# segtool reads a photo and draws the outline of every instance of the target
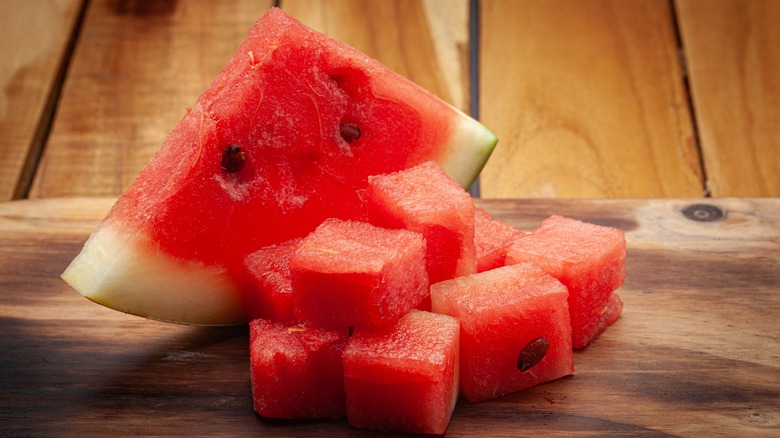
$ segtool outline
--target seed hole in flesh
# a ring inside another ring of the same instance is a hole
[[[342,123],[339,128],[340,136],[348,143],[352,143],[357,141],[361,137],[361,132],[358,126],[354,123]]]
[[[344,75],[342,74],[333,74],[329,75],[329,77],[335,84],[337,87],[342,88],[343,86],[344,79]]]
[[[221,164],[222,169],[229,173],[235,173],[240,171],[243,167],[245,163],[245,154],[238,145],[228,145],[222,155]]]
[[[524,373],[540,362],[544,357],[548,351],[549,345],[548,341],[543,337],[539,337],[529,342],[521,351],[518,356],[517,363],[517,368]]]

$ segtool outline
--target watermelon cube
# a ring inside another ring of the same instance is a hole
[[[341,354],[348,339],[348,334],[314,328],[306,324],[279,323],[261,319],[250,321],[250,376],[254,410],[261,416],[271,418],[339,418],[345,415],[345,395],[343,385],[343,369]]]
[[[461,323],[460,380],[462,394],[471,402],[481,402],[571,374],[574,370],[566,287],[538,267],[530,264],[516,264],[438,283],[430,286],[433,311],[459,318]]]
[[[408,312],[420,304],[428,295],[428,279],[425,267],[425,242],[421,234],[406,230],[381,228],[365,222],[328,219],[299,243],[291,259],[290,266],[293,289],[293,304],[296,317],[327,328],[376,327],[392,325]]]
[[[619,315],[622,310],[622,302],[613,292],[623,285],[625,277],[626,242],[623,231],[615,228],[596,225],[556,215],[544,220],[539,228],[524,238],[514,242],[507,253],[507,264],[525,262],[534,263],[564,284],[569,290],[569,303],[574,348],[584,348],[600,335]]]
[[[369,221],[377,225],[390,228],[404,228],[422,233],[426,239],[427,251],[426,257],[429,280],[431,284],[444,280],[477,272],[474,239],[474,207],[471,197],[434,162],[429,161],[409,169],[384,175],[370,176],[366,197]]]
[[[445,432],[456,403],[458,394],[458,372],[459,324],[457,319],[445,315],[413,310],[392,327],[383,331],[355,331],[344,349],[343,358],[348,423],[359,428],[414,433],[441,434]]]
[[[505,265],[506,251],[513,241],[526,235],[508,223],[494,218],[487,212],[480,208],[476,208],[475,213],[475,243],[477,263],[477,272],[481,272],[503,266]]]
[[[279,322],[295,322],[292,300],[292,285],[289,264],[296,245],[302,239],[293,239],[282,243],[265,247],[248,255],[244,263],[247,273],[244,288],[245,309],[250,319],[263,318]]]

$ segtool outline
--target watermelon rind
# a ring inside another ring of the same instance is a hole
[[[246,321],[242,299],[233,283],[222,270],[216,267],[199,266],[196,262],[177,260],[161,252],[139,234],[128,235],[109,226],[102,226],[93,233],[79,254],[61,276],[67,283],[91,301],[122,312],[158,320],[196,325],[236,325]]]
[[[468,190],[478,177],[492,153],[498,141],[497,136],[481,123],[453,107],[456,112],[461,116],[461,120],[453,124],[453,130],[450,141],[441,155],[435,159],[449,177],[458,182],[464,189]]]

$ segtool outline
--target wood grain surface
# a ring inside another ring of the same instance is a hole
[[[119,195],[160,146],[167,135],[220,70],[246,36],[248,29],[272,4],[273,0],[189,1],[162,0],[153,2],[121,0],[93,0],[90,4],[61,99],[56,120],[30,197]]]
[[[621,318],[591,346],[575,354],[576,375],[481,404],[459,403],[446,436],[777,436],[780,431],[780,291],[780,199],[679,200],[478,200],[479,206],[522,229],[531,230],[553,212],[625,229],[628,243],[627,282],[619,292],[626,305]],[[345,421],[271,421],[253,414],[250,394],[246,327],[204,328],[161,323],[108,310],[81,297],[58,277],[113,202],[108,198],[13,201],[0,206],[0,352],[0,436],[371,436],[375,434],[350,428]]]
[[[481,178],[482,196],[489,197],[677,197],[701,196],[703,192],[699,159],[681,71],[670,4],[662,1],[648,0],[629,1],[609,0],[586,1],[482,0],[481,4],[480,77],[480,117],[498,135],[499,143]]]
[[[0,115],[0,192],[0,201],[11,200],[15,195],[20,182],[32,176],[26,174],[28,160],[32,160],[31,169],[35,169],[35,153],[41,149],[45,140],[45,116],[52,112],[52,93],[57,85],[58,76],[81,5],[82,0],[54,0],[20,1],[5,0],[0,2]]]
[[[679,22],[687,63],[709,190],[713,196],[780,196],[780,89],[780,2],[773,0],[678,0]]]
[[[777,25],[780,7],[772,0],[677,0],[673,1],[567,0],[280,0],[278,4],[301,21],[363,50],[466,112],[477,102],[481,119],[501,140],[481,179],[483,198],[619,198],[735,196],[777,196],[780,191],[780,159],[774,139],[778,137],[780,37]],[[175,1],[89,0],[83,22],[77,21],[80,0],[49,0],[18,2],[0,0],[0,52],[4,61],[0,66],[0,170],[0,200],[26,195],[34,174],[30,198],[119,195],[162,143],[167,134],[227,60],[251,26],[275,0]],[[71,27],[79,22],[78,38],[61,91],[55,76]],[[479,96],[470,93],[479,82]]]

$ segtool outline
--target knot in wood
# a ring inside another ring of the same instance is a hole
[[[721,220],[725,218],[726,214],[722,209],[714,205],[708,204],[692,204],[681,211],[685,217],[691,220],[702,222],[712,222]]]

